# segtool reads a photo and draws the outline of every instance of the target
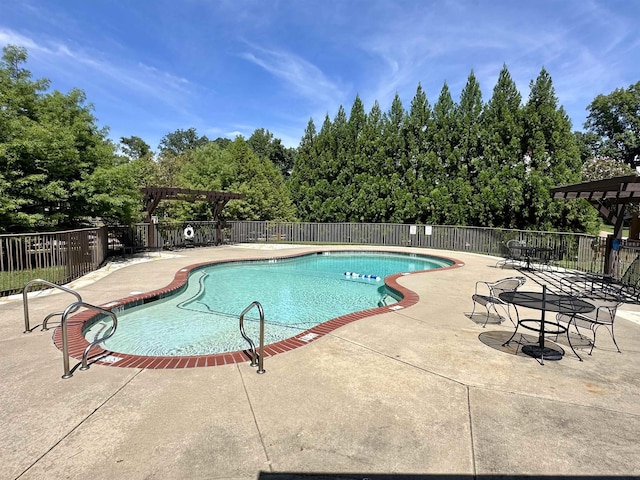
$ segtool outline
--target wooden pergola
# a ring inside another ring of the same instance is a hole
[[[640,203],[640,176],[632,175],[575,184],[551,188],[551,194],[553,199],[568,199],[583,198],[590,202],[598,211],[603,218],[614,226],[614,238],[621,238],[625,219],[624,210],[627,205]]]
[[[237,193],[187,189],[167,187],[149,187],[140,189],[144,195],[145,208],[147,215],[147,222],[151,223],[153,213],[162,200],[194,202],[202,201],[214,204],[213,220],[216,224],[216,236],[215,243],[218,244],[222,242],[222,234],[219,219],[219,215],[230,200],[244,198],[244,195]],[[155,243],[154,228],[149,228],[149,246]]]
[[[590,202],[598,211],[601,217],[614,226],[614,234],[608,238],[605,253],[605,268],[608,268],[612,239],[621,239],[625,220],[625,206],[640,203],[640,176],[632,175],[580,183],[552,188],[551,193],[553,199],[571,199],[582,198]],[[629,237],[633,239],[638,239],[638,228],[637,215],[634,214]]]

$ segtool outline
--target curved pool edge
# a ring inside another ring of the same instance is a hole
[[[398,278],[425,273],[432,273],[463,267],[464,262],[445,256],[429,254],[423,255],[451,261],[453,265],[434,269],[393,274],[383,279],[386,286],[403,297],[400,301],[390,305],[363,310],[343,315],[329,320],[287,339],[263,346],[265,358],[296,349],[312,342],[349,323],[384,313],[392,312],[415,305],[419,300],[418,294],[398,283]],[[90,353],[90,364],[105,365],[126,368],[159,369],[175,369],[225,365],[243,363],[251,360],[247,350],[204,355],[184,356],[144,356],[120,353],[94,347]],[[264,258],[236,259],[201,262],[184,267],[177,271],[171,283],[159,289],[129,296],[100,305],[104,309],[117,311],[133,306],[149,303],[173,294],[185,286],[191,272],[200,268],[217,264],[286,259],[318,254],[322,254],[326,250],[314,250],[308,252]],[[69,318],[67,324],[69,356],[80,361],[89,343],[83,335],[83,328],[85,324],[101,314],[94,311],[86,310]],[[53,335],[53,340],[56,347],[62,351],[61,328],[57,327]],[[372,250],[370,252],[393,253],[406,255],[406,251]],[[330,252],[348,253],[354,249],[332,250]]]

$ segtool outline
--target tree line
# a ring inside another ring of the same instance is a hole
[[[556,97],[550,75],[544,68],[532,83],[525,103],[504,65],[490,98],[485,102],[474,74],[470,74],[457,102],[453,100],[446,82],[433,105],[419,84],[407,111],[397,94],[385,113],[376,101],[368,113],[357,95],[348,114],[341,105],[332,119],[327,113],[319,131],[311,118],[297,148],[287,148],[265,128],[258,129],[248,138],[210,140],[192,128],[169,133],[162,138],[156,153],[139,136],[123,137],[117,145],[108,138],[108,129],[99,127],[82,90],[75,89],[66,94],[50,90],[47,79],[34,80],[24,67],[28,54],[22,47],[6,46],[0,65],[0,233],[75,227],[96,219],[106,223],[130,223],[142,220],[140,187],[165,186],[244,193],[244,200],[229,202],[222,215],[226,219],[337,222],[379,222],[444,224],[570,231],[595,231],[600,225],[593,208],[583,201],[553,201],[549,194],[550,187],[629,172],[640,154],[639,129],[640,83],[596,98],[590,106],[585,132],[572,132],[571,122]],[[213,216],[212,206],[205,203],[164,202],[156,213],[167,220],[207,220]]]

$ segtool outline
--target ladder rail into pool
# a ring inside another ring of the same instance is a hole
[[[78,302],[82,302],[81,295],[77,292],[66,287],[58,285],[43,279],[38,278],[28,281],[23,288],[23,297],[24,319],[25,329],[23,333],[31,333],[28,303],[28,297],[29,287],[36,284],[42,284],[65,292],[74,295]],[[53,312],[45,317],[42,324],[42,331],[47,331],[47,323],[50,318],[58,315],[62,316],[64,312]],[[79,307],[78,307],[73,311],[76,311]]]
[[[264,313],[262,305],[258,301],[254,301],[247,306],[239,316],[239,327],[242,337],[249,343],[251,352],[252,360],[250,366],[258,367],[257,373],[259,374],[266,373],[263,367],[264,357]],[[259,345],[259,354],[257,354],[254,342],[246,335],[244,328],[244,317],[252,308],[257,308],[259,313],[260,322]]]
[[[89,351],[96,345],[109,339],[115,334],[117,327],[117,317],[114,312],[82,301],[78,301],[71,304],[66,308],[62,315],[61,328],[64,373],[62,379],[72,378],[73,374],[70,369],[69,364],[69,355],[67,318],[69,314],[74,312],[82,307],[97,311],[112,318],[113,326],[110,333],[98,339],[96,339],[87,346],[83,352],[80,370],[88,370],[89,367],[87,359]]]

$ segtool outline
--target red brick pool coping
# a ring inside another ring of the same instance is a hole
[[[461,267],[465,264],[457,260],[441,256],[425,255],[454,262],[451,266],[434,269],[395,274],[385,278],[384,281],[388,288],[404,297],[399,301],[389,306],[377,307],[340,316],[315,326],[293,337],[264,346],[264,358],[269,357],[301,347],[347,324],[361,319],[415,305],[419,300],[419,296],[414,292],[398,284],[397,280],[404,276],[422,273],[431,273]],[[246,362],[251,360],[247,350],[204,355],[190,356],[141,356],[109,351],[96,346],[89,353],[90,364],[99,364],[125,368],[166,369],[188,368],[226,365]],[[325,253],[321,250],[297,254],[266,258],[224,260],[194,264],[181,269],[176,274],[172,282],[163,288],[148,292],[133,295],[101,305],[100,309],[120,311],[128,307],[148,303],[170,295],[185,285],[191,271],[207,266],[228,263],[285,259]],[[91,310],[86,310],[67,319],[68,347],[70,357],[80,360],[89,343],[83,335],[83,325],[100,314]],[[53,339],[56,346],[62,350],[61,328],[57,327]],[[333,250],[329,253],[348,253],[354,250]],[[406,252],[383,251],[379,253],[393,253],[406,254]],[[366,253],[378,253],[378,251],[366,251]]]

